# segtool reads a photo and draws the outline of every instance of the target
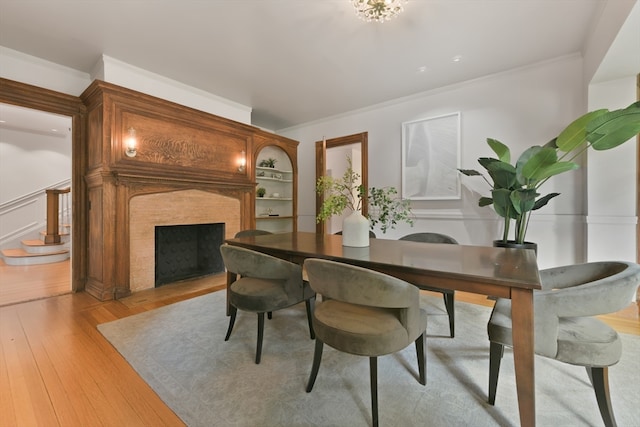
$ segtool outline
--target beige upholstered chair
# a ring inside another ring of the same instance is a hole
[[[600,412],[606,426],[616,426],[609,393],[608,368],[619,361],[622,351],[622,344],[617,332],[601,321],[592,316],[615,312],[630,305],[640,281],[640,266],[634,263],[620,262],[594,262],[553,268],[540,271],[542,290],[534,292],[535,354],[570,364],[585,367],[594,388]],[[501,359],[504,346],[512,346],[511,310],[510,300],[498,298],[488,324],[490,345],[489,403],[494,405]]]
[[[220,249],[227,271],[235,276],[234,280],[229,287],[230,320],[225,340],[229,339],[234,325],[238,309],[258,313],[258,329],[256,355],[255,363],[260,364],[264,327],[264,313],[279,310],[296,304],[305,301],[311,339],[314,338],[311,316],[315,295],[309,284],[302,279],[302,270],[300,266],[262,253],[230,245],[222,245]]]
[[[422,232],[407,235],[400,238],[399,240],[428,243],[459,244],[454,238],[443,234],[430,232]],[[453,290],[438,288],[429,288],[428,290],[441,293],[443,294],[443,299],[449,319],[450,338],[453,338],[455,334],[455,310],[454,305],[455,295],[455,291]]]
[[[236,233],[234,237],[236,238],[250,236],[268,235],[273,233],[270,232],[265,230],[253,229],[248,229],[246,230],[242,230]]]
[[[311,391],[315,382],[320,365],[324,343],[336,349],[347,353],[369,357],[370,365],[371,396],[373,425],[378,426],[377,383],[377,356],[390,354],[403,349],[414,342],[417,350],[420,384],[426,384],[425,351],[426,312],[419,307],[419,291],[415,286],[393,277],[367,269],[326,260],[314,259],[306,259],[305,266],[312,289],[322,296],[322,302],[318,302],[313,313],[313,322],[316,340],[312,369],[307,387],[307,392]]]

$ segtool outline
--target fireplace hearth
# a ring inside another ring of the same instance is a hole
[[[224,241],[225,223],[212,223],[207,224],[170,225],[155,227],[155,287],[182,280],[223,272],[224,265],[219,248]]]

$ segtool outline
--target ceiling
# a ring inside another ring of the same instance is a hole
[[[549,59],[582,52],[594,25],[602,13],[606,0],[410,0],[399,17],[385,24],[364,22],[356,18],[349,0],[21,0],[0,0],[0,45],[90,74],[102,54],[253,108],[252,123],[274,131],[436,88]],[[616,65],[609,73],[622,72]]]

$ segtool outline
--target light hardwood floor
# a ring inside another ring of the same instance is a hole
[[[182,422],[159,398],[97,330],[96,325],[218,290],[224,289],[224,274],[183,282],[136,293],[130,297],[116,301],[100,302],[84,292],[39,299],[0,307],[0,426],[184,426]],[[638,308],[634,303],[627,310],[603,318],[619,331],[640,335]],[[456,296],[457,300],[487,305],[493,304],[486,297],[458,292]],[[44,282],[63,281],[52,273],[48,275],[41,272],[25,275],[23,282],[34,283],[37,275]],[[7,266],[0,265],[1,285],[8,276],[17,282],[21,275],[5,276]],[[43,282],[42,289],[50,288]]]

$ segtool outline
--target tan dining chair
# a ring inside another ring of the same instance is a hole
[[[317,294],[322,295],[322,301],[316,303],[312,318],[316,339],[312,369],[306,391],[311,392],[319,370],[324,344],[346,353],[369,357],[371,390],[372,422],[374,426],[378,426],[377,356],[398,352],[414,342],[418,358],[419,383],[426,384],[426,365],[425,348],[426,312],[419,307],[419,290],[411,284],[391,276],[356,266],[321,259],[307,259],[304,264],[311,287]]]
[[[622,354],[622,342],[616,331],[594,316],[615,312],[627,307],[631,302],[640,282],[640,265],[627,262],[593,262],[540,270],[540,276],[542,289],[534,292],[534,324],[535,354],[573,365],[584,366],[591,381],[602,418],[607,427],[616,425],[611,403],[608,380],[608,367],[617,364]],[[501,359],[503,355],[504,346],[512,346],[511,311],[511,300],[498,298],[488,323],[488,332],[490,343],[490,363],[488,403],[494,406]]]
[[[301,266],[266,254],[235,246],[223,245],[220,248],[227,272],[234,276],[228,289],[230,309],[230,319],[225,341],[229,339],[232,332],[238,310],[258,313],[258,328],[255,364],[260,364],[264,331],[264,314],[290,307],[303,301],[305,302],[311,340],[315,337],[312,325],[312,312],[315,299],[315,293],[306,281],[302,280],[302,270]]]
[[[458,244],[458,242],[453,238],[447,235],[433,232],[421,232],[403,236],[399,240],[428,243]],[[455,299],[455,292],[454,290],[431,287],[427,288],[423,287],[423,289],[440,293],[442,293],[445,307],[449,320],[450,337],[454,339],[455,333],[455,309],[454,305]]]

